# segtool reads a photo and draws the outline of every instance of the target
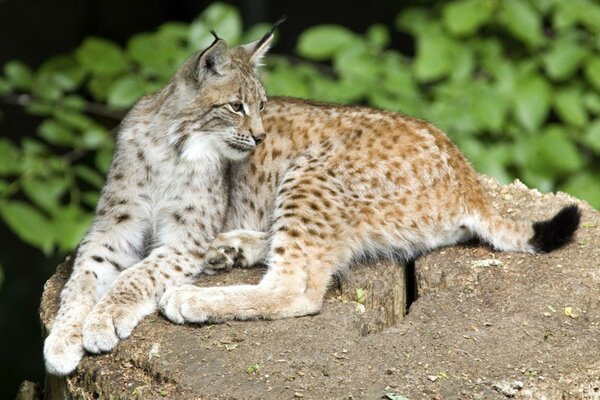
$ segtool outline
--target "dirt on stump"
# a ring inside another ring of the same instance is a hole
[[[506,216],[535,220],[549,218],[563,206],[577,202],[583,210],[582,224],[573,243],[552,253],[538,255],[496,252],[482,245],[468,245],[443,248],[418,259],[415,265],[416,298],[406,316],[401,317],[406,300],[404,282],[413,282],[401,266],[388,261],[352,270],[333,287],[320,315],[274,321],[236,321],[215,325],[174,325],[156,313],[145,319],[136,330],[110,354],[85,357],[78,369],[68,378],[47,377],[45,398],[122,399],[493,399],[600,399],[600,213],[584,203],[562,193],[543,195],[517,182],[505,187],[488,178],[482,178],[496,207]],[[42,323],[46,330],[57,309],[58,296],[70,272],[67,261],[46,284],[40,311]],[[222,275],[197,279],[202,286],[258,282],[264,270],[238,270]]]

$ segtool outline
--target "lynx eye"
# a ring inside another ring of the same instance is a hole
[[[239,102],[234,102],[228,104],[232,111],[237,112],[242,112],[243,114],[244,109],[243,104]]]
[[[260,109],[259,107],[260,112],[264,111],[266,104],[266,102],[261,102],[260,105]]]

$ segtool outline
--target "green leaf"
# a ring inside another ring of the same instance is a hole
[[[502,23],[510,33],[530,47],[537,47],[542,44],[543,40],[542,27],[542,20],[541,16],[528,2],[520,0],[501,0],[501,10],[500,19]]]
[[[532,138],[530,143],[527,146],[527,158],[526,162],[531,171],[543,176],[552,177],[577,171],[583,166],[583,160],[577,148],[561,127],[555,126],[551,126],[543,134],[536,138]]]
[[[22,187],[29,199],[36,205],[49,212],[55,211],[59,204],[58,202],[60,198],[66,191],[70,183],[67,179],[58,177],[53,177],[40,180],[42,179],[28,179],[24,180]]]
[[[124,76],[112,84],[108,92],[108,105],[119,108],[125,108],[130,107],[141,97],[145,94],[144,85],[137,77],[131,76]]]
[[[303,74],[298,73],[298,69],[291,67],[287,62],[280,65],[274,65],[272,69],[264,78],[264,82],[267,92],[271,96],[283,95],[304,98],[309,98],[309,88],[302,75]]]
[[[382,48],[388,46],[390,39],[390,34],[388,29],[385,25],[381,24],[374,24],[369,27],[366,33],[368,40],[372,43],[377,45]]]
[[[600,155],[600,119],[597,119],[588,127],[583,140],[596,154]]]
[[[6,203],[0,203],[0,214],[7,225],[21,240],[40,249],[47,255],[51,254],[54,240],[54,234],[52,225],[48,219],[33,207],[26,203],[19,201],[13,201]]]
[[[222,3],[214,3],[206,8],[202,14],[195,20],[191,23],[188,39],[193,49],[198,50],[205,48],[212,43],[213,38],[209,30],[214,30],[218,36],[226,40],[230,46],[238,45],[242,30],[242,24],[240,15],[235,7]]]
[[[86,149],[91,150],[96,149],[110,145],[111,139],[108,135],[105,129],[99,126],[95,126],[85,130],[82,135],[78,139],[78,145]]]
[[[517,119],[528,131],[533,132],[539,128],[545,120],[550,109],[551,99],[551,86],[542,78],[535,75],[529,75],[520,79],[515,89],[513,101],[515,111]]]
[[[585,66],[585,75],[587,79],[598,92],[600,92],[600,56],[596,56],[589,58]]]
[[[166,38],[155,34],[149,34],[145,33],[133,36],[128,42],[127,47],[127,54],[135,61],[139,63],[144,75],[152,77],[154,76],[159,77],[161,81],[171,77],[175,72],[180,63],[187,57],[189,52],[181,46],[181,43],[171,41],[170,38]]]
[[[63,94],[63,90],[53,78],[51,75],[43,74],[41,75],[37,74],[31,88],[32,92],[36,97],[53,102],[57,101]]]
[[[51,144],[55,145],[64,146],[69,146],[74,142],[75,136],[73,132],[70,128],[55,120],[51,119],[46,119],[38,128],[38,134],[47,141]]]
[[[304,31],[299,38],[297,48],[297,52],[302,56],[314,60],[325,60],[333,57],[341,50],[347,46],[354,44],[359,40],[358,36],[346,28],[336,25],[318,25]]]
[[[125,72],[129,69],[128,61],[120,47],[114,43],[105,39],[95,37],[91,37],[84,40],[80,48],[75,52],[78,60],[84,68],[96,75],[114,75]]]
[[[271,30],[272,25],[267,23],[260,23],[255,25],[254,25],[248,29],[244,32],[241,40],[239,41],[242,43],[250,43],[260,39],[268,32]]]
[[[600,93],[597,93],[592,91],[588,91],[584,96],[584,102],[586,106],[589,111],[595,114],[600,114]]]
[[[453,34],[457,36],[465,36],[473,34],[490,19],[494,10],[494,2],[486,0],[458,0],[446,4],[443,9],[443,21],[448,30]]]
[[[0,138],[0,175],[9,175],[14,173],[18,173],[20,170],[19,165],[20,167],[19,158],[20,160],[19,152],[16,146],[13,145],[11,141],[6,138]]]
[[[587,123],[588,117],[584,103],[583,92],[581,88],[576,86],[569,86],[554,94],[554,105],[557,112],[560,117],[564,122],[572,124],[578,127],[581,127]]]
[[[27,90],[31,88],[33,81],[33,74],[30,68],[22,62],[18,61],[8,61],[4,66],[4,73],[7,80],[12,86],[23,90]]]
[[[71,55],[59,55],[51,58],[44,62],[36,72],[36,80],[46,80],[49,84],[66,91],[72,91],[79,87],[85,78],[86,73],[82,65]]]
[[[91,78],[88,83],[87,87],[89,91],[92,95],[95,100],[100,102],[105,103],[108,95],[108,91],[111,86],[115,80],[115,76],[99,75]]]
[[[381,71],[381,62],[378,57],[370,52],[368,46],[363,42],[356,42],[345,47],[339,51],[334,60],[334,65],[335,69],[343,78],[348,79],[358,78],[369,81],[376,82]]]
[[[2,77],[0,77],[0,95],[6,94],[11,92],[12,90],[12,86],[9,81]]]
[[[497,132],[501,131],[508,114],[510,103],[509,98],[491,87],[482,85],[478,85],[472,90],[473,110],[474,114],[479,118],[482,126],[493,132]]]
[[[600,209],[600,183],[597,174],[590,172],[580,172],[569,178],[565,184],[561,186],[561,190],[582,199],[588,201],[591,205],[597,209]]]
[[[54,105],[50,102],[45,100],[33,100],[30,104],[26,106],[26,111],[30,114],[38,116],[47,116],[52,115],[54,109]]]
[[[87,191],[83,193],[82,193],[81,197],[82,199],[82,203],[88,206],[93,209],[95,209],[99,200],[101,194],[97,191]]]
[[[69,206],[60,209],[55,213],[53,223],[57,243],[61,252],[68,252],[73,250],[82,239],[91,224],[93,220],[93,215],[84,211],[80,208],[76,206]]]
[[[99,189],[101,189],[104,184],[104,178],[96,171],[84,165],[76,165],[75,168],[75,172],[77,176],[86,182]]]
[[[456,49],[456,43],[451,39],[438,27],[421,30],[417,37],[417,47],[414,68],[415,77],[421,82],[427,82],[445,77],[452,71],[454,63],[454,57]]]
[[[65,125],[78,131],[84,131],[93,127],[98,126],[91,118],[79,111],[71,109],[61,108],[57,108],[54,112],[54,116],[56,120]]]
[[[113,148],[101,148],[96,154],[95,160],[95,164],[97,168],[100,172],[105,174],[108,173],[112,160],[113,154]]]
[[[395,24],[398,29],[402,31],[407,31],[415,34],[425,27],[429,26],[432,22],[432,15],[426,8],[422,7],[412,7],[407,9],[402,12],[396,17]],[[437,24],[437,20],[433,23]]]
[[[544,65],[549,77],[555,80],[564,80],[572,77],[588,54],[588,50],[584,47],[581,46],[581,42],[574,38],[570,39],[554,41],[551,49],[544,56]]]

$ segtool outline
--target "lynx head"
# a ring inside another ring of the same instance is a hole
[[[215,40],[207,49],[194,55],[184,63],[177,73],[173,81],[175,93],[171,97],[177,100],[170,105],[175,110],[168,132],[170,142],[184,159],[194,160],[204,156],[216,156],[234,160],[244,159],[266,136],[261,119],[261,114],[267,100],[264,89],[258,77],[258,68],[273,39],[273,30],[255,42],[233,48],[229,48],[226,42],[213,33]]]

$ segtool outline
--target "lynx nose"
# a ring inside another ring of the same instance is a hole
[[[266,134],[264,133],[259,133],[261,134],[252,135],[252,137],[254,140],[256,145],[258,145],[262,142],[263,142],[266,137]]]

